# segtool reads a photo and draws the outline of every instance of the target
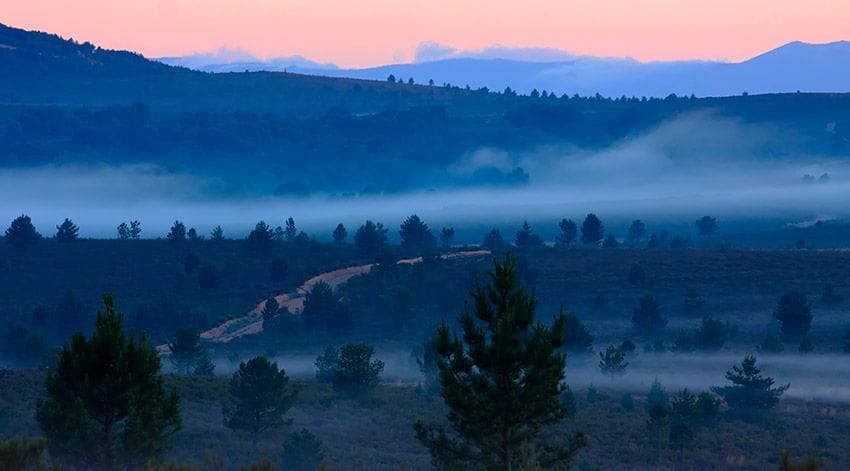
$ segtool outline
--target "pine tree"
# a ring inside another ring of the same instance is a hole
[[[74,224],[70,219],[66,218],[61,225],[57,226],[57,232],[55,235],[55,241],[62,243],[72,242],[77,240],[78,236],[79,227]]]
[[[289,435],[283,444],[283,469],[295,471],[313,471],[317,469],[324,458],[323,444],[321,439],[317,438],[314,434],[303,428],[302,429]]]
[[[811,303],[807,298],[805,294],[796,290],[786,292],[779,300],[774,314],[775,318],[780,321],[782,332],[788,335],[797,335],[802,336],[807,334],[810,330],[813,317],[811,310]]]
[[[345,227],[342,223],[339,223],[334,230],[332,235],[334,243],[340,243],[344,242],[347,237],[347,231]]]
[[[284,233],[285,237],[285,240],[289,241],[293,241],[296,237],[298,233],[295,223],[294,219],[290,216],[285,223],[285,229]]]
[[[22,215],[12,221],[9,228],[5,232],[6,241],[12,246],[22,250],[26,249],[36,244],[41,238],[41,234],[38,233],[33,225],[30,216]]]
[[[388,230],[381,223],[377,223],[367,220],[356,232],[354,236],[354,242],[362,256],[367,257],[377,257],[385,247],[387,242],[387,234]]]
[[[642,330],[645,334],[654,334],[667,325],[667,319],[663,317],[660,306],[656,298],[651,295],[644,295],[639,300],[638,306],[633,309],[633,313],[632,320],[635,326]]]
[[[254,252],[261,253],[269,251],[274,246],[274,236],[270,227],[263,221],[259,221],[255,226],[255,227],[249,234],[247,240],[247,247]]]
[[[217,225],[212,231],[210,235],[210,240],[217,241],[221,241],[225,239],[223,230],[221,226]]]
[[[581,322],[577,315],[571,312],[565,313],[564,332],[564,340],[565,350],[572,352],[586,352],[591,350],[594,338],[587,329]]]
[[[430,451],[433,464],[439,468],[461,468],[510,469],[521,462],[524,446],[533,450],[541,467],[552,467],[567,464],[587,440],[582,433],[575,434],[568,443],[544,443],[538,439],[543,428],[564,420],[566,412],[560,396],[565,389],[564,378],[565,356],[556,350],[563,345],[564,313],[556,315],[550,328],[534,321],[537,300],[526,293],[517,278],[515,261],[509,254],[503,263],[495,263],[494,271],[488,273],[491,282],[486,286],[477,285],[472,294],[475,311],[471,313],[468,308],[459,320],[463,331],[462,338],[452,334],[444,322],[438,330],[436,344],[443,398],[451,411],[447,418],[454,431],[448,431],[442,426],[426,425],[420,421],[415,424],[416,436]]]
[[[561,231],[556,237],[556,247],[570,247],[576,240],[578,232],[577,225],[573,220],[563,219],[559,223],[559,227]]]
[[[726,373],[726,379],[734,384],[730,386],[718,387],[711,388],[714,392],[722,397],[733,411],[745,414],[772,409],[778,403],[779,399],[790,386],[789,385],[773,388],[775,382],[773,378],[762,376],[760,370],[756,365],[756,358],[752,356],[746,356],[740,367],[736,365]]]
[[[603,240],[604,234],[604,228],[600,219],[595,214],[591,213],[586,216],[581,227],[581,242],[584,244],[590,244],[597,245]]]
[[[230,382],[231,401],[225,404],[223,411],[225,426],[235,431],[243,431],[248,433],[255,448],[259,434],[266,430],[283,426],[289,423],[284,417],[294,402],[296,394],[285,371],[278,368],[277,364],[269,361],[266,357],[260,356],[240,364],[239,370],[235,372]]]
[[[37,402],[36,418],[48,440],[50,455],[65,464],[83,469],[121,469],[138,467],[152,459],[162,457],[171,445],[169,437],[181,427],[177,389],[167,392],[160,374],[161,364],[155,346],[149,343],[146,335],[136,338],[132,332],[127,336],[123,329],[123,315],[115,310],[112,298],[107,295],[104,299],[105,313],[98,312],[95,332],[87,339],[83,333],[76,333],[70,343],[65,345],[55,367],[46,379],[47,399]]]
[[[178,246],[183,244],[186,239],[186,229],[184,224],[178,220],[176,220],[167,235],[167,239],[170,245],[174,246]]]
[[[536,234],[532,231],[531,227],[527,221],[524,221],[522,228],[516,233],[515,244],[518,247],[525,247],[540,246],[544,245],[543,240]]]
[[[646,227],[644,223],[639,219],[632,221],[628,231],[628,236],[627,238],[630,246],[634,247],[645,237]]]
[[[443,250],[448,250],[451,248],[455,235],[455,229],[452,227],[443,227],[440,234],[440,240],[441,246]]]
[[[189,374],[205,352],[201,344],[199,332],[193,327],[185,327],[178,330],[174,336],[174,340],[169,342],[168,346],[171,353],[171,361],[177,370],[181,371],[185,374]]]
[[[612,376],[623,374],[629,363],[625,361],[625,355],[615,346],[610,344],[604,352],[600,352],[600,361],[598,365],[601,372],[607,375]]]
[[[421,255],[424,251],[433,250],[436,246],[436,239],[433,235],[428,225],[417,216],[413,214],[403,221],[400,227],[401,247],[402,254],[406,256],[417,255]]]

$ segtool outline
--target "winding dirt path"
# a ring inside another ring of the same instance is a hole
[[[297,315],[303,310],[305,296],[318,282],[325,282],[335,290],[354,277],[369,273],[376,264],[366,264],[338,269],[320,274],[309,279],[293,292],[276,295],[275,299],[282,308],[287,308],[292,314]],[[263,328],[262,313],[267,301],[263,300],[245,315],[225,322],[200,334],[202,340],[214,343],[227,343],[237,338],[262,332]],[[475,250],[452,253],[440,256],[444,260],[485,256],[491,253],[487,250]],[[396,264],[403,265],[410,265],[423,262],[421,257],[397,260]],[[166,343],[157,347],[159,353],[168,353],[169,349]]]

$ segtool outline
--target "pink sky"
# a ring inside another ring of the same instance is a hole
[[[355,68],[411,59],[418,42],[434,41],[462,49],[480,49],[490,45],[557,48],[576,53],[606,56],[630,56],[641,60],[702,59],[738,61],[793,40],[820,43],[850,38],[850,0],[527,0],[521,1],[435,0],[0,0],[0,22],[8,25],[51,32],[111,48],[139,51],[149,57],[181,55],[215,50],[224,45],[247,50],[262,58],[298,54],[316,60]]]

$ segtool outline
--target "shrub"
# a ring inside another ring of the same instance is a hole
[[[283,469],[298,471],[316,470],[324,458],[323,444],[322,441],[303,427],[300,431],[290,434],[283,443]]]
[[[634,308],[633,313],[632,320],[635,326],[646,334],[654,334],[667,325],[667,319],[662,316],[661,308],[656,298],[650,294],[640,297],[638,306]]]
[[[814,346],[813,342],[809,336],[805,336],[802,340],[798,348],[799,352],[804,353],[808,353],[814,351]]]
[[[296,394],[285,371],[262,355],[242,363],[231,379],[230,384],[231,400],[223,406],[225,426],[234,430],[247,432],[255,446],[259,435],[266,430],[283,426],[289,422],[283,417],[293,404]]]
[[[773,333],[769,332],[765,336],[762,342],[758,347],[760,351],[768,353],[778,353],[783,351],[784,347],[779,336]]]
[[[730,331],[728,325],[716,319],[709,317],[704,317],[700,329],[694,334],[694,345],[697,349],[704,350],[717,350],[721,348],[727,339]]]
[[[368,344],[360,343],[358,344],[347,344],[340,349],[338,363],[333,375],[332,382],[335,391],[348,396],[361,397],[369,394],[380,381],[380,375],[384,368],[384,363],[379,360],[371,360],[374,353],[374,348]]]
[[[44,439],[30,439],[26,437],[22,437],[0,441],[0,469],[6,470],[27,471],[47,470],[49,468],[45,454],[48,442]]]
[[[623,374],[630,363],[625,361],[625,357],[621,351],[616,347],[611,345],[606,348],[605,352],[600,352],[600,361],[598,365],[600,370],[606,375],[613,376]]]
[[[781,395],[788,389],[789,385],[773,388],[774,378],[762,376],[760,370],[756,365],[756,357],[747,355],[740,366],[734,365],[732,370],[726,372],[726,379],[734,384],[730,386],[712,387],[713,391],[722,397],[733,411],[744,414],[772,409],[778,402]]]
[[[338,350],[331,346],[327,346],[322,354],[318,356],[314,363],[317,368],[316,375],[317,380],[324,383],[331,383],[335,372],[339,364],[339,354]]]
[[[591,349],[594,338],[576,315],[571,312],[565,313],[564,334],[564,344],[567,351],[577,352],[588,351]]]
[[[810,330],[813,317],[811,311],[811,303],[807,298],[805,294],[796,290],[786,292],[779,300],[774,314],[775,318],[780,321],[782,332],[789,335],[806,335]]]

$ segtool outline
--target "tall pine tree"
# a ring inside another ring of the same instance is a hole
[[[563,313],[555,317],[551,328],[535,321],[536,299],[527,293],[517,279],[515,260],[508,254],[503,263],[494,263],[494,271],[488,273],[490,284],[485,286],[478,285],[472,294],[475,311],[471,314],[468,307],[459,320],[462,327],[462,340],[443,323],[438,330],[435,342],[443,397],[450,410],[447,418],[453,430],[449,431],[442,426],[426,425],[420,421],[415,424],[416,436],[430,451],[433,463],[437,468],[492,469],[511,469],[515,466],[540,466],[545,468],[568,464],[577,451],[586,443],[586,436],[579,432],[563,443],[546,443],[538,439],[543,428],[565,419],[566,409],[560,398],[564,388],[566,356],[556,350],[562,346],[565,317]]]
[[[166,391],[160,371],[162,366],[155,346],[149,343],[145,333],[138,338],[131,332],[128,337],[123,330],[123,315],[115,311],[112,298],[107,295],[104,299],[105,313],[98,312],[95,333],[88,339],[81,331],[75,334],[70,344],[66,344],[53,371],[46,377],[47,399],[37,403],[36,418],[44,433],[52,457],[73,468],[88,469],[130,469],[142,466],[152,459],[161,458],[171,446],[170,436],[181,428],[177,390]]]

